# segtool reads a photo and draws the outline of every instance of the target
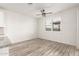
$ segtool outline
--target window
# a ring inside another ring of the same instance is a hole
[[[45,20],[45,30],[48,31],[60,31],[61,30],[60,26],[61,22],[61,17],[59,16],[52,17],[54,16],[50,17],[46,17]]]
[[[52,31],[52,21],[51,17],[46,17],[45,20],[45,30],[48,31]]]
[[[61,17],[59,16],[60,17],[55,17],[53,20],[52,27],[53,25],[53,31],[60,31],[60,27],[61,21]]]
[[[60,21],[56,21],[58,22],[53,22],[53,31],[60,31]]]

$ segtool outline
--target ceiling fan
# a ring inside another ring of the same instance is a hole
[[[40,10],[41,14],[36,14],[38,15],[42,15],[44,17],[48,14],[52,14],[52,12],[45,12],[45,9],[42,9]]]

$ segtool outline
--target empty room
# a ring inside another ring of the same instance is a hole
[[[0,3],[0,56],[79,56],[79,4],[77,3]]]

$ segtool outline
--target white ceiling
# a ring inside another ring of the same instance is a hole
[[[50,11],[54,13],[57,12],[61,11],[68,8],[75,6],[79,6],[79,4],[77,3],[35,3],[31,4],[23,3],[0,3],[0,7],[5,9],[10,10],[15,12],[22,13],[28,15],[34,15],[40,13],[39,9],[40,10],[42,8],[46,9],[46,11]]]

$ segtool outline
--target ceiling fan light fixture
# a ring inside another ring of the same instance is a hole
[[[52,14],[52,12],[45,12],[45,9],[41,9],[40,12],[42,13],[38,15],[42,15],[44,17],[48,14]]]
[[[42,13],[42,17],[43,15],[45,18],[46,14],[47,13]]]

